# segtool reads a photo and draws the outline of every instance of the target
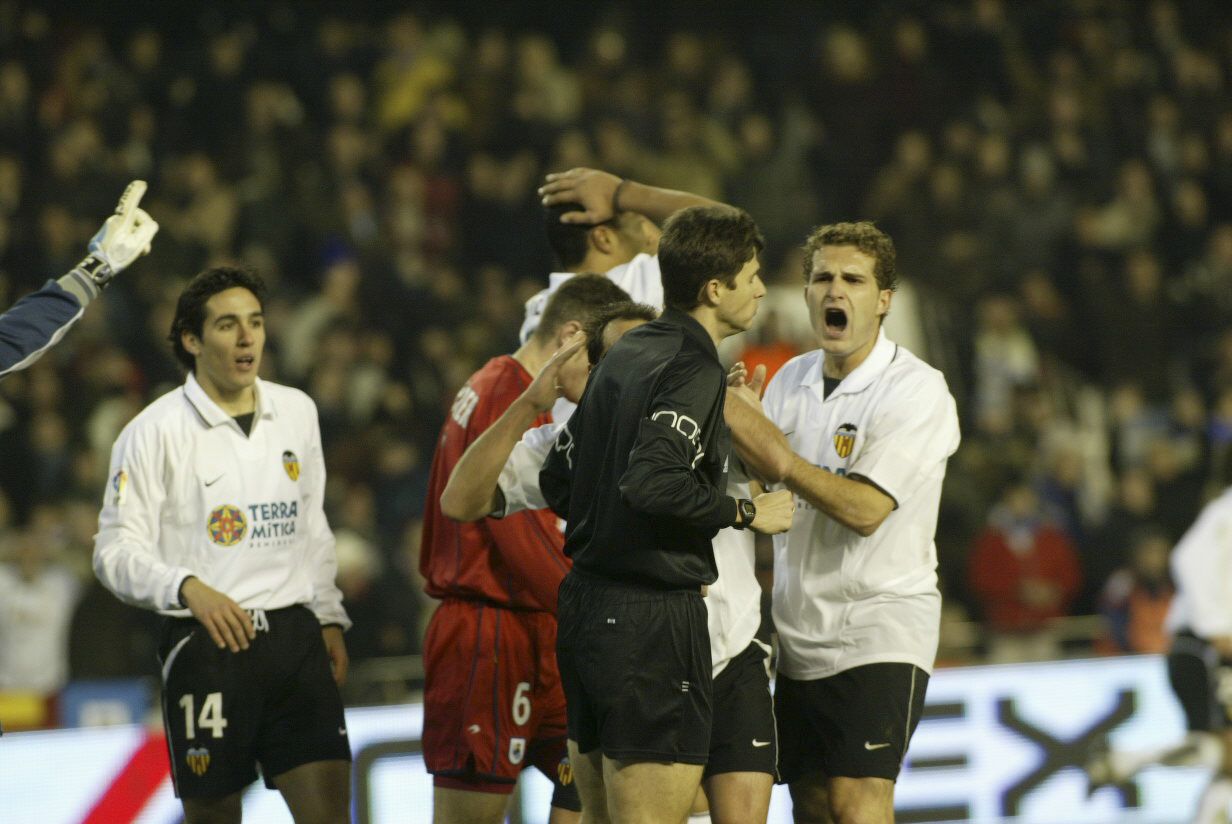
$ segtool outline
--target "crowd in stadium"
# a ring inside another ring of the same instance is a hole
[[[1105,614],[1098,650],[1162,652],[1168,551],[1210,495],[1232,481],[1225,465],[1232,436],[1232,64],[1226,4],[1204,2],[911,2],[720,4],[703,15],[643,2],[558,12],[532,5],[495,11],[445,4],[343,15],[287,3],[110,19],[62,4],[0,1],[0,307],[71,269],[128,180],[150,181],[143,206],[162,226],[151,254],[120,277],[68,337],[31,368],[0,383],[0,556],[16,570],[12,587],[54,575],[73,596],[49,601],[40,615],[0,611],[0,657],[31,649],[10,639],[36,632],[47,656],[68,661],[44,684],[7,683],[0,665],[0,689],[56,690],[68,678],[153,674],[154,614],[121,606],[91,576],[90,556],[111,444],[133,414],[183,380],[166,338],[181,284],[209,264],[238,260],[256,268],[271,286],[266,376],[305,389],[319,406],[328,475],[327,512],[338,538],[339,583],[355,626],[346,639],[353,660],[418,653],[430,604],[415,574],[419,534],[434,441],[458,387],[489,357],[515,349],[524,306],[552,270],[536,190],[545,173],[586,166],[745,207],[765,232],[767,285],[799,297],[801,240],[819,222],[871,218],[894,237],[915,323],[922,357],[944,371],[959,405],[964,442],[950,463],[937,540],[949,621],[981,621],[986,633],[971,653],[1002,659],[1060,654],[1051,620],[1074,614]],[[766,323],[746,343],[761,352],[801,352],[809,341]]]

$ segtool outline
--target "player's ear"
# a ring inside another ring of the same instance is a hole
[[[606,225],[599,225],[591,228],[588,234],[591,245],[598,251],[604,254],[611,254],[617,241],[616,234],[610,226]]]
[[[701,301],[711,306],[717,306],[720,301],[720,291],[721,281],[716,278],[712,278],[703,285],[700,297]]]
[[[893,292],[888,289],[884,289],[879,292],[877,315],[883,317],[888,314],[892,299]]]
[[[186,351],[195,357],[200,355],[202,346],[198,337],[194,334],[187,331],[181,332],[181,344]]]
[[[561,348],[570,337],[577,332],[582,331],[582,324],[575,320],[571,320],[562,324],[559,328],[556,334],[556,349]]]

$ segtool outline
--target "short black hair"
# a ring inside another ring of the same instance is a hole
[[[764,239],[752,217],[743,210],[728,206],[695,206],[678,211],[665,222],[658,253],[666,306],[683,311],[693,310],[701,301],[702,287],[711,279],[717,279],[732,287],[735,277],[750,257],[760,254],[764,246]]]
[[[202,271],[191,279],[179,296],[174,317],[168,337],[177,360],[187,371],[192,372],[195,367],[195,357],[184,348],[181,335],[186,332],[201,338],[204,330],[205,305],[214,294],[233,288],[244,288],[251,292],[264,310],[268,295],[267,287],[261,277],[253,269],[237,266],[217,266]]]
[[[594,224],[570,224],[561,222],[561,216],[569,212],[583,211],[583,207],[580,203],[571,202],[543,207],[545,233],[559,271],[571,271],[581,265],[586,258],[589,247],[588,235]]]
[[[654,321],[658,316],[658,312],[653,306],[626,300],[607,305],[594,314],[584,328],[587,339],[587,354],[589,365],[594,368],[605,353],[603,346],[603,334],[609,324],[616,321],[635,320]]]
[[[595,274],[580,274],[569,278],[551,294],[534,335],[539,342],[547,342],[555,336],[562,325],[570,321],[576,321],[584,327],[599,310],[611,303],[630,300],[630,296],[607,277]]]

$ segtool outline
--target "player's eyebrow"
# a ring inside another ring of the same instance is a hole
[[[228,313],[212,319],[212,324],[217,324],[224,321],[238,321],[241,316],[237,313]],[[250,313],[246,317],[250,320],[258,318],[263,319],[264,313],[261,309]]]

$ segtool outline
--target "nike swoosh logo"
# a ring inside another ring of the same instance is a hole
[[[759,741],[753,738],[752,743],[752,747],[759,748],[769,746],[770,741]]]
[[[204,484],[205,487],[209,487],[221,479],[224,475],[220,475],[209,481],[205,481]]]
[[[863,743],[865,749],[871,751],[877,750],[891,746],[890,742],[881,743],[875,745],[867,741]]]

